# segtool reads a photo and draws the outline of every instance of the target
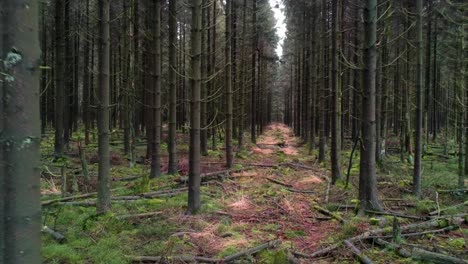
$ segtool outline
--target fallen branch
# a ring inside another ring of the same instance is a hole
[[[165,191],[150,192],[141,194],[142,197],[148,198],[167,197],[171,197],[179,194],[184,193],[188,191],[188,188],[178,188],[180,189],[176,189]]]
[[[41,206],[45,206],[60,202],[64,202],[73,200],[77,199],[86,198],[93,197],[91,196],[97,195],[97,192],[91,192],[93,193],[88,193],[79,195],[66,197],[57,199],[43,201],[41,204],[43,205]]]
[[[75,202],[60,202],[58,203],[59,205],[74,206],[91,207],[96,206],[96,201],[79,201]]]
[[[52,236],[58,243],[62,243],[66,242],[66,237],[61,234],[57,232],[46,226],[45,225],[42,229],[42,232],[46,233]]]
[[[289,188],[284,188],[287,190],[291,192],[298,193],[311,194],[315,193],[314,191],[306,190],[301,190]]]
[[[145,218],[149,218],[160,215],[163,213],[161,212],[148,212],[150,213],[132,214],[116,216],[116,219],[120,220],[129,219],[136,219]]]
[[[438,193],[464,193],[468,192],[468,189],[456,189],[452,190],[438,190]]]
[[[401,256],[407,258],[412,258],[416,260],[420,260],[429,261],[432,263],[436,263],[445,264],[449,263],[454,264],[468,264],[468,261],[455,257],[443,254],[433,252],[429,251],[416,247],[412,247],[408,250],[400,245],[383,240],[383,239],[378,238],[374,240],[376,244],[390,248],[394,250]]]
[[[131,181],[139,179],[143,177],[144,176],[129,176],[131,177],[117,178],[112,178],[112,181],[116,182],[123,181]]]
[[[424,218],[423,217],[408,215],[401,214],[396,212],[389,212],[383,211],[383,212],[368,210],[365,211],[368,213],[379,215],[385,215],[394,216],[402,218],[412,219],[417,220],[424,220]]]
[[[352,243],[345,239],[344,244],[357,256],[361,263],[368,264],[373,264],[372,260],[371,260],[366,256]]]
[[[342,217],[335,213],[333,213],[326,209],[317,205],[315,205],[314,208],[315,209],[321,213],[327,216],[329,216],[337,220],[342,223],[344,223],[346,222]]]
[[[167,263],[165,262],[171,263],[175,262],[190,263],[220,263],[223,261],[220,259],[210,258],[206,257],[194,256],[186,256],[182,255],[180,256],[163,257],[161,256],[127,256],[127,258],[134,262],[138,262],[151,261],[157,263]]]
[[[462,203],[447,207],[443,209],[437,210],[434,211],[429,213],[430,217],[431,216],[437,215],[444,212],[448,210],[455,209],[462,206],[468,206],[468,200]]]
[[[290,188],[294,187],[290,184],[285,183],[275,179],[267,177],[264,178],[267,179],[269,181],[277,184],[280,185]]]
[[[232,173],[239,172],[246,170],[252,169],[252,167],[246,167],[241,169],[229,170],[218,171],[214,172],[206,173],[200,175],[201,181],[206,181],[223,179],[229,177],[231,172]],[[178,178],[180,179],[176,179],[177,182],[185,184],[188,182],[188,178],[189,177],[186,176],[182,177]]]
[[[400,234],[401,238],[402,237],[421,236],[427,234],[431,234],[442,233],[447,231],[454,230],[458,228],[458,226],[450,225],[452,226],[450,226],[443,228],[434,230],[430,230],[426,231],[412,233]],[[387,235],[385,236],[372,236],[368,238],[370,239],[374,239],[379,238],[383,239],[387,238],[391,238],[394,236],[392,235]]]
[[[273,240],[255,247],[233,254],[224,258],[223,261],[224,263],[228,263],[244,256],[246,256],[254,254],[259,252],[265,249],[277,247],[281,242],[278,240]]]
[[[421,229],[443,227],[449,225],[459,226],[464,220],[463,218],[466,214],[459,217],[454,217],[450,216],[442,217],[423,222],[402,226],[400,230],[405,231]],[[324,248],[311,254],[307,254],[298,252],[292,252],[297,256],[305,258],[314,258],[326,255],[341,246],[341,243],[337,243]],[[353,243],[360,240],[366,239],[372,236],[375,236],[383,234],[389,231],[387,228],[381,228],[367,231],[357,236],[347,239],[349,242]]]

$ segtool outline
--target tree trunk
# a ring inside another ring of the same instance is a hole
[[[153,134],[151,138],[153,142],[152,144],[151,159],[151,167],[150,178],[155,178],[160,176],[160,156],[161,134],[161,62],[161,13],[161,0],[153,0],[154,2],[152,13],[150,14],[154,16],[153,30],[154,44],[153,48],[154,50],[154,59],[153,80],[153,90],[152,105],[154,106],[152,110],[153,124]]]
[[[109,139],[110,135],[109,130],[109,109],[110,85],[109,86],[110,69],[110,0],[98,0],[99,28],[98,59],[99,104],[98,105],[98,153],[99,157],[98,172],[98,193],[97,214],[105,214],[111,208],[110,185],[110,180],[109,176],[110,166]]]
[[[176,75],[175,71],[177,66],[176,65],[176,51],[177,25],[177,12],[176,8],[177,4],[177,0],[169,0],[169,37],[168,41],[169,45],[169,86],[170,84],[169,93],[169,122],[168,145],[169,158],[168,169],[168,174],[175,174],[178,172],[177,167],[177,159],[176,136],[176,126],[177,104],[177,98]]]
[[[365,65],[363,94],[362,107],[362,140],[360,166],[359,189],[359,195],[361,210],[382,210],[378,200],[376,174],[375,150],[376,146],[375,110],[375,96],[376,86],[375,88],[377,54],[376,50],[377,40],[376,28],[377,20],[377,0],[368,0],[365,9],[365,48],[364,59]]]
[[[202,0],[191,0],[192,17],[192,21],[191,25],[192,29],[191,40],[191,66],[192,70],[191,83],[191,102],[190,117],[191,121],[190,126],[189,166],[189,184],[188,207],[188,211],[190,214],[194,214],[201,208],[200,191],[200,184],[201,180],[200,175],[200,102],[201,96],[200,92],[201,88],[201,41],[202,19]]]
[[[332,72],[332,124],[331,155],[331,162],[332,184],[337,183],[335,182],[341,178],[340,161],[340,154],[339,152],[340,148],[339,137],[340,133],[339,118],[339,100],[340,93],[339,88],[338,78],[340,78],[338,68],[338,34],[339,30],[338,15],[339,12],[338,7],[338,0],[333,0],[332,4]]]
[[[0,137],[0,263],[9,264],[23,263],[34,264],[41,264],[41,239],[40,235],[41,223],[40,182],[39,168],[40,164],[40,156],[39,75],[40,48],[38,26],[39,2],[31,0],[25,1],[3,0],[2,5],[1,28],[2,34],[0,55],[3,60],[0,67],[2,73],[0,91]]]
[[[232,90],[232,73],[231,48],[232,42],[231,33],[232,21],[231,16],[233,0],[227,0],[226,3],[226,22],[225,20],[226,26],[225,34],[226,40],[225,56],[226,64],[225,72],[226,106],[227,111],[226,118],[225,142],[226,148],[226,167],[231,168],[233,164],[232,136],[233,132],[233,113]]]
[[[256,68],[257,56],[259,56],[258,51],[258,35],[257,30],[255,26],[253,28],[253,35],[254,35],[252,43],[252,65],[251,72],[252,76],[251,95],[251,110],[250,108],[251,116],[251,142],[255,144],[256,142],[256,121],[257,117],[256,110],[257,112],[256,99]],[[252,25],[255,25],[256,25],[257,21],[257,0],[252,0]]]
[[[417,20],[416,28],[417,32],[417,73],[416,87],[417,91],[416,122],[415,149],[415,160],[414,164],[413,185],[413,194],[419,197],[421,194],[421,172],[422,166],[421,162],[422,154],[422,143],[423,109],[423,41],[423,5],[422,0],[417,0],[416,6]]]
[[[63,114],[65,99],[65,73],[64,69],[65,55],[65,34],[63,26],[64,22],[64,0],[56,0],[55,7],[55,22],[56,26],[55,39],[55,48],[56,46],[55,55],[55,90],[55,131],[54,150],[54,154],[57,158],[63,156],[64,140],[63,141],[64,129],[64,118]]]

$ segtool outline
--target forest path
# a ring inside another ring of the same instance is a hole
[[[230,216],[231,225],[241,229],[241,239],[235,237],[219,238],[213,233],[214,229],[210,227],[194,236],[192,236],[194,244],[200,245],[200,241],[210,241],[209,245],[204,244],[205,248],[212,248],[211,254],[234,245],[238,248],[268,240],[279,239],[288,247],[302,252],[313,252],[323,240],[327,238],[337,228],[337,224],[314,210],[313,205],[323,202],[327,188],[325,172],[311,164],[312,158],[300,145],[299,139],[295,137],[288,126],[281,124],[275,123],[268,126],[262,135],[258,137],[258,143],[250,148],[248,160],[256,164],[263,164],[253,169],[231,174],[231,179],[222,183],[223,195],[221,199],[223,210],[220,214]],[[288,163],[292,166],[283,166]]]

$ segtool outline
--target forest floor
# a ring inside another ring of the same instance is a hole
[[[316,160],[289,128],[281,124],[269,125],[254,145],[250,144],[237,154],[233,171],[225,172],[221,144],[202,158],[202,211],[194,216],[186,215],[186,176],[188,168],[187,154],[188,150],[187,138],[181,135],[178,146],[180,175],[174,176],[165,175],[153,181],[142,176],[149,173],[147,164],[141,163],[130,169],[126,158],[122,155],[121,142],[114,141],[112,155],[112,193],[114,201],[111,213],[101,216],[95,216],[95,195],[60,201],[60,167],[67,167],[65,173],[69,178],[66,187],[71,196],[95,192],[95,182],[85,183],[81,174],[81,164],[76,148],[71,148],[67,159],[54,164],[50,161],[51,143],[45,139],[43,144],[44,162],[42,180],[44,225],[64,235],[66,240],[57,241],[48,232],[43,234],[43,254],[45,263],[139,263],[137,256],[151,256],[156,258],[140,263],[158,263],[159,258],[168,258],[168,263],[185,263],[191,260],[188,256],[206,257],[205,261],[227,260],[232,258],[243,263],[351,263],[358,262],[351,250],[343,246],[313,259],[300,257],[301,253],[310,254],[331,245],[335,245],[369,230],[383,228],[385,234],[392,232],[393,216],[356,217],[355,213],[356,201],[358,157],[352,162],[350,187],[345,190],[343,181],[331,187],[328,180],[327,164],[317,164]],[[385,211],[403,215],[398,218],[401,226],[427,221],[433,209],[442,208],[439,214],[458,214],[467,212],[466,192],[451,192],[434,196],[434,189],[447,189],[453,186],[444,184],[457,176],[440,177],[454,164],[443,165],[436,159],[427,162],[429,174],[437,176],[426,185],[423,199],[414,199],[408,192],[411,177],[407,165],[400,163],[398,157],[389,157],[379,173],[379,189]],[[467,259],[468,227],[464,222],[460,228],[447,228],[440,232],[405,238],[403,244],[422,245],[417,247],[462,259]],[[375,263],[413,263],[412,259],[402,258],[393,251],[370,243],[367,238],[353,243]],[[97,170],[96,146],[91,144],[86,147],[89,171],[93,176]],[[350,151],[343,151],[343,165],[349,160]],[[145,145],[143,141],[136,150],[143,157]],[[256,251],[244,252],[259,245],[263,246]],[[444,222],[446,226],[454,226],[452,220]],[[239,252],[248,254],[236,256]]]

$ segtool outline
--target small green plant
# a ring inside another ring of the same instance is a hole
[[[465,247],[466,243],[465,239],[463,238],[455,238],[457,239],[452,239],[448,241],[448,245],[453,248],[455,248],[459,250],[461,250]]]

